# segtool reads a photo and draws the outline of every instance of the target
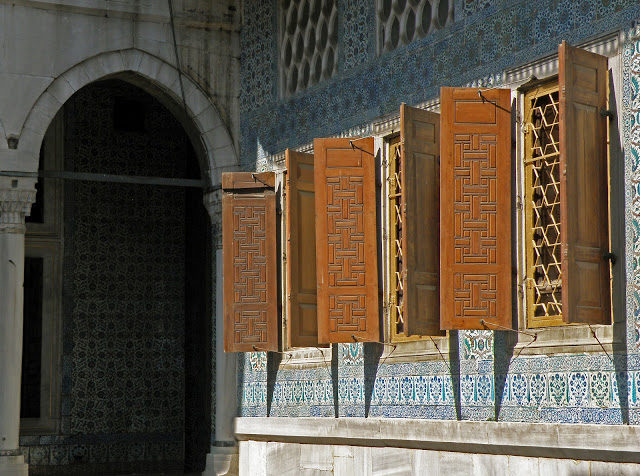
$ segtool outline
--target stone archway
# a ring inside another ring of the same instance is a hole
[[[116,77],[135,84],[151,94],[168,108],[180,120],[191,139],[198,153],[203,175],[209,186],[219,184],[221,171],[237,169],[238,160],[232,139],[215,106],[197,84],[186,75],[182,74],[182,88],[180,82],[178,70],[169,63],[136,48],[102,53],[77,64],[55,79],[39,97],[34,104],[26,119],[21,132],[18,149],[26,151],[38,151],[48,126],[62,106],[73,94],[92,82],[109,77]],[[184,89],[186,112],[183,106],[182,89]]]
[[[203,468],[210,441],[211,377],[211,236],[201,188],[185,188],[154,184],[116,183],[86,180],[86,173],[144,177],[155,176],[195,179],[203,177],[189,138],[177,118],[154,97],[133,84],[114,76],[90,83],[71,97],[56,118],[58,142],[63,148],[53,152],[63,158],[65,169],[80,175],[84,179],[64,181],[57,197],[64,196],[64,205],[57,206],[59,227],[46,241],[59,240],[54,260],[62,264],[57,279],[63,283],[60,319],[66,332],[61,348],[63,389],[58,392],[62,409],[67,408],[59,434],[62,448],[43,443],[33,447],[33,454],[57,454],[48,461],[51,470],[66,474],[82,462],[84,470],[114,471],[119,467],[134,472]],[[30,235],[27,222],[25,257],[32,262],[40,257],[32,251],[39,246],[39,235]],[[44,327],[45,314],[31,318],[32,312],[24,312],[25,328]],[[38,354],[32,359],[23,351],[23,361],[49,364]],[[48,464],[35,456],[29,462],[37,471]],[[49,131],[43,142],[46,156],[53,136]],[[39,380],[22,394],[27,395],[47,381]],[[44,349],[44,340],[28,347]],[[43,179],[45,191],[53,183]],[[51,209],[52,201],[45,201],[45,210]]]
[[[163,104],[181,123],[190,139],[198,158],[201,174],[207,186],[217,188],[222,171],[237,169],[237,156],[228,130],[216,108],[196,84],[186,76],[182,75],[186,106],[183,107],[178,71],[171,65],[147,53],[132,49],[99,54],[71,68],[54,80],[35,102],[22,127],[17,152],[30,160],[23,163],[26,170],[36,172],[38,153],[47,129],[56,115],[72,96],[90,84],[106,79],[119,79],[139,87]],[[218,195],[214,192],[210,196]]]

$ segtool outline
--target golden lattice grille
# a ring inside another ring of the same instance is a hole
[[[525,179],[526,183],[525,202],[527,245],[527,287],[529,315],[529,325],[536,326],[562,324],[561,291],[562,286],[561,265],[561,239],[559,147],[559,114],[558,91],[557,86],[536,91],[529,94],[526,99],[527,109],[525,169]]]
[[[391,294],[390,298],[391,328],[392,339],[405,335],[405,329],[403,315],[403,282],[402,278],[403,272],[402,233],[402,204],[401,144],[399,141],[391,144],[389,152],[389,215],[390,221],[389,225],[390,235],[390,274]]]

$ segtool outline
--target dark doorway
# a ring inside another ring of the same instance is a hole
[[[82,463],[86,473],[107,471],[111,474],[203,470],[210,443],[211,419],[211,299],[210,223],[202,199],[202,189],[167,186],[68,180],[64,184],[63,328],[62,437],[87,446],[87,450],[60,462],[60,473],[66,474],[75,463]],[[76,93],[64,106],[64,170],[82,173],[185,178],[200,178],[198,160],[186,133],[174,116],[150,94],[124,81],[112,80],[93,83]],[[34,295],[30,301],[37,304],[37,282],[31,279]],[[29,274],[37,274],[36,262],[28,262]],[[36,367],[24,366],[35,377]],[[30,390],[22,401],[29,402]]]

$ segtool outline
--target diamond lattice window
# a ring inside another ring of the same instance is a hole
[[[332,77],[337,71],[337,45],[338,41],[337,0],[282,0],[280,12],[280,78],[281,96],[286,97],[301,91],[321,81]]]
[[[378,54],[394,50],[400,46],[408,44],[448,25],[454,21],[454,0],[376,0],[376,7],[377,29],[378,35]]]
[[[525,213],[528,321],[530,327],[563,324],[561,301],[562,293],[561,256],[560,176],[559,163],[559,108],[557,83],[539,88],[527,94],[525,98],[526,135],[525,148]]]

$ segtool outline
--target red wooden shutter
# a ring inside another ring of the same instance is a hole
[[[224,352],[250,352],[256,350],[278,350],[276,223],[275,194],[271,188],[275,181],[274,173],[253,174],[248,172],[224,173],[222,179],[223,192],[222,203],[223,234],[224,324]]]
[[[316,242],[318,293],[318,324],[319,342],[324,343],[355,342],[354,336],[370,340],[379,340],[376,214],[375,167],[373,138],[353,140],[341,139],[314,139],[315,158],[314,175],[316,190]]]
[[[439,205],[440,115],[402,104],[400,109],[401,133],[401,175],[403,184],[402,237],[403,262],[404,266],[403,281],[404,298],[403,311],[407,335],[441,335],[439,315],[440,306],[439,285]]]
[[[610,271],[609,262],[603,259],[603,254],[609,251],[608,226],[608,173],[606,141],[607,127],[607,117],[600,114],[607,106],[607,58],[603,56],[572,47],[563,41],[559,50],[560,122],[560,193],[561,197],[562,283],[562,313],[564,321],[572,323],[611,324],[610,299]]]
[[[441,211],[440,215],[441,271],[441,325],[443,329],[475,329],[492,328],[491,324],[512,328],[511,311],[511,139],[510,89],[495,89],[483,91],[480,96],[475,88],[441,88]]]
[[[311,346],[318,346],[317,295],[316,266],[316,248],[314,174],[314,155],[292,151],[287,149],[286,154],[287,178],[287,189],[286,193],[288,234],[287,239],[287,267],[289,338],[290,345],[294,347]]]

